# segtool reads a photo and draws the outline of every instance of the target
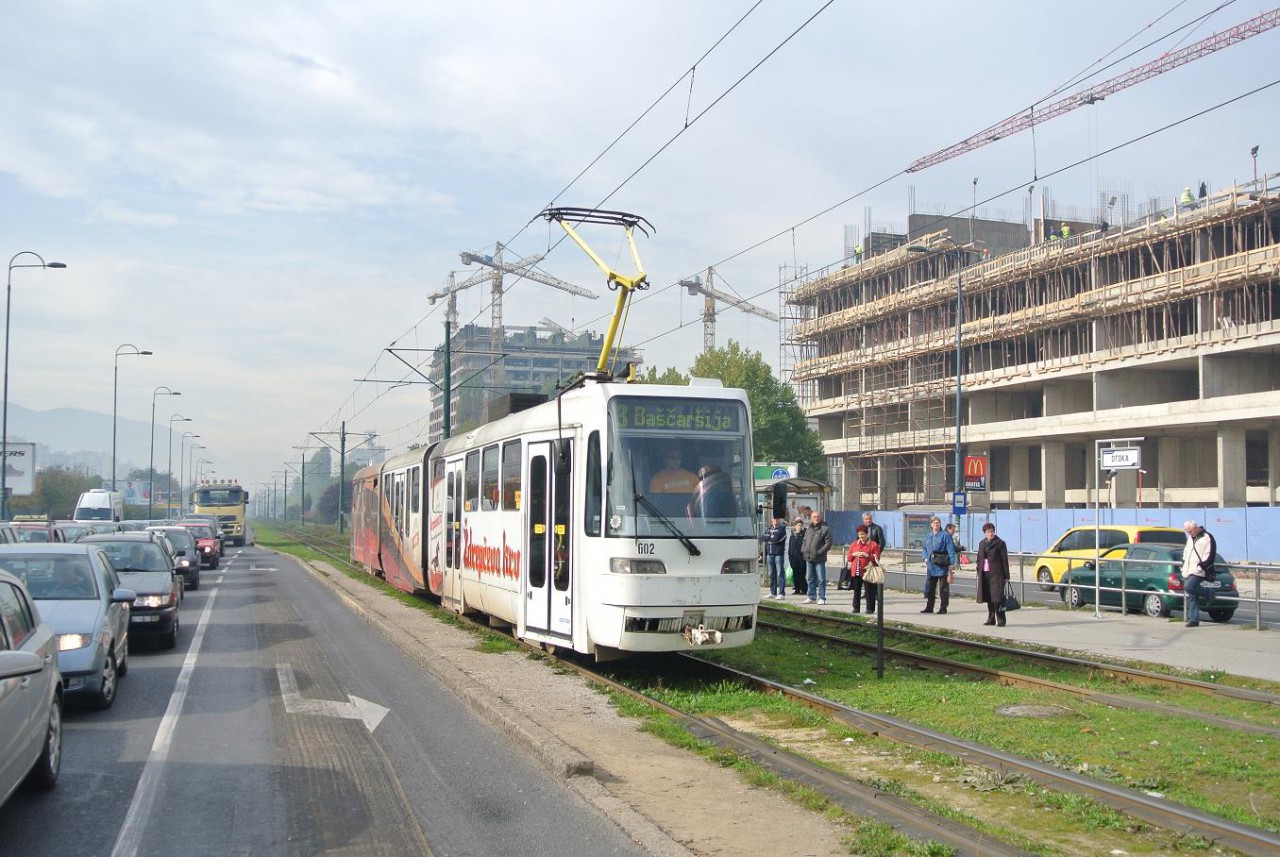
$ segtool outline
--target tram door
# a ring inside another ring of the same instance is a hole
[[[461,597],[459,574],[462,562],[461,529],[461,518],[463,490],[463,472],[462,459],[446,463],[446,487],[444,505],[444,561],[443,565],[442,598],[456,605]]]
[[[528,445],[526,521],[526,626],[529,630],[546,632],[568,638],[572,637],[572,616],[570,496],[572,477],[569,441],[564,440],[565,463],[557,474],[558,442],[535,442]]]

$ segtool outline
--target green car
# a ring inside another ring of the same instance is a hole
[[[1101,557],[1101,602],[1103,606],[1120,607],[1122,590],[1125,610],[1141,611],[1149,616],[1162,618],[1184,609],[1183,581],[1181,574],[1183,547],[1156,543],[1122,544],[1107,550]],[[1214,582],[1206,585],[1213,588],[1213,594],[1200,596],[1200,606],[1214,622],[1224,623],[1230,621],[1238,605],[1239,596],[1234,579],[1222,557],[1215,554],[1215,564],[1218,569]],[[1098,577],[1089,561],[1084,566],[1072,568],[1064,575],[1060,596],[1073,609],[1094,603]]]

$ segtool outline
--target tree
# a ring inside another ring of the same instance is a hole
[[[9,515],[24,514],[46,514],[52,519],[65,519],[71,517],[80,494],[91,489],[101,487],[101,477],[83,475],[61,467],[52,467],[39,471],[35,477],[34,491],[32,495],[11,497],[8,506]]]
[[[762,461],[797,461],[799,475],[826,480],[825,460],[817,432],[807,427],[805,415],[796,400],[793,389],[777,379],[771,367],[760,353],[743,349],[737,341],[730,340],[726,348],[717,348],[699,355],[690,371],[692,376],[718,378],[725,386],[743,388],[746,392],[750,403],[753,423],[753,440],[756,459]]]
[[[647,370],[639,375],[640,383],[655,384],[678,385],[683,386],[688,384],[688,376],[680,372],[673,367],[669,367],[659,375],[655,366],[650,366]]]
[[[337,523],[338,494],[339,484],[335,482],[326,489],[317,502],[315,516],[316,520],[321,523]],[[343,501],[344,513],[349,515],[352,507],[351,486],[348,486],[344,492]]]

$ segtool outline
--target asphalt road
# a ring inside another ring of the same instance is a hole
[[[135,641],[115,707],[102,713],[73,707],[67,715],[62,775],[57,789],[45,795],[20,791],[0,809],[0,854],[48,857],[55,855],[309,855],[334,852],[366,855],[637,855],[642,853],[621,831],[603,819],[380,636],[358,619],[322,585],[288,559],[249,547],[232,550],[220,570],[203,572],[201,590],[186,594],[178,648],[164,651]]]

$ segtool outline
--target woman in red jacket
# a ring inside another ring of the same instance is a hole
[[[873,560],[878,562],[881,552],[880,545],[870,540],[868,526],[859,524],[855,541],[848,548],[846,559],[850,568],[853,596],[852,608],[854,613],[860,612],[864,586],[866,591],[867,613],[874,613],[878,597],[879,585],[863,582],[863,576]]]

